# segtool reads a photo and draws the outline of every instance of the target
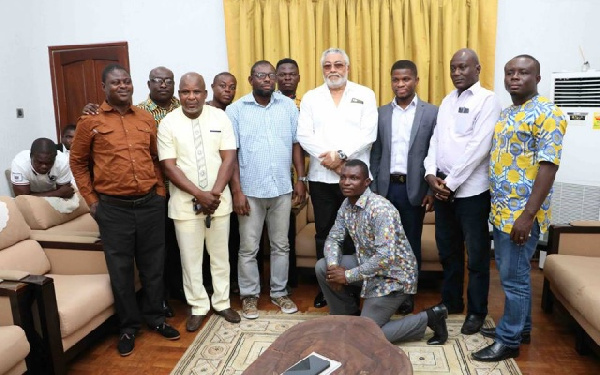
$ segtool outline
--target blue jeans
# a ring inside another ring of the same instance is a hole
[[[532,228],[529,240],[522,247],[511,241],[510,235],[494,227],[495,262],[500,274],[501,283],[505,293],[505,300],[504,313],[496,329],[496,341],[510,347],[514,348],[520,345],[522,331],[531,332],[531,316],[531,259],[534,253],[539,239],[540,228],[536,219]]]
[[[487,315],[490,263],[490,243],[488,221],[490,209],[490,194],[488,190],[478,195],[462,198],[456,198],[453,202],[435,201],[435,230],[436,242],[444,275],[442,290],[442,301],[450,311],[461,311],[464,307],[463,298],[465,263],[465,244],[468,258],[467,313],[483,316]]]

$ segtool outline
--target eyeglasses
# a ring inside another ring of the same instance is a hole
[[[279,73],[278,72],[277,77],[282,78],[288,77],[293,78],[295,78],[300,74],[296,73]]]
[[[165,78],[153,77],[155,78],[150,78],[150,81],[156,84],[158,84],[160,85],[164,83],[165,84],[168,86],[174,85],[174,80],[170,78]]]
[[[326,63],[322,65],[323,70],[328,71],[332,69],[332,67],[336,69],[337,70],[341,70],[346,67],[346,64],[342,62],[336,62],[332,64],[330,63]]]
[[[258,73],[254,73],[253,75],[259,80],[264,80],[267,76],[272,80],[276,78],[278,76],[274,73],[264,73],[260,72]]]

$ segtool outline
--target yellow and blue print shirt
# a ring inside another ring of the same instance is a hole
[[[490,172],[490,186],[492,201],[490,221],[494,226],[506,233],[510,233],[516,219],[521,215],[530,196],[539,168],[540,162],[548,162],[559,166],[562,150],[562,143],[567,124],[566,119],[561,110],[544,97],[537,95],[520,106],[511,106],[503,110],[496,125],[491,151]],[[536,215],[542,232],[546,231],[550,223],[550,201],[552,193],[552,188]]]

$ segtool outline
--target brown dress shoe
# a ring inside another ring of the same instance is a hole
[[[223,317],[227,321],[231,323],[238,323],[242,320],[240,316],[237,312],[230,308],[224,310],[220,311],[215,311],[215,313]]]
[[[186,325],[186,330],[189,332],[193,332],[199,329],[206,315],[190,315],[187,320]]]

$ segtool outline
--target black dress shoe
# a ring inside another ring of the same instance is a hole
[[[461,333],[467,335],[471,335],[479,332],[485,320],[485,316],[478,315],[474,314],[468,314],[465,320],[461,329]]]
[[[319,292],[315,298],[314,301],[314,307],[317,308],[321,308],[327,306],[327,301],[326,301],[322,292]]]
[[[404,315],[411,314],[414,310],[414,297],[413,295],[409,295],[402,303],[397,310],[398,314]]]
[[[490,338],[495,339],[496,335],[495,334],[495,328],[486,328],[484,327],[480,329],[480,332],[482,336]],[[531,332],[527,331],[528,332],[524,331],[521,334],[521,344],[530,344],[531,340]]]
[[[519,348],[511,348],[507,346],[497,342],[496,342],[476,352],[472,353],[472,358],[478,361],[487,362],[496,362],[511,358],[515,358],[519,356]]]
[[[163,300],[162,307],[165,317],[170,317],[168,318],[174,317],[175,314],[174,313],[172,309],[169,305],[167,301],[168,300]]]
[[[439,304],[429,309],[433,314],[432,318],[428,318],[428,327],[434,331],[434,336],[427,341],[427,345],[442,345],[447,341],[448,337],[448,332],[446,322],[448,315],[448,311],[444,304]],[[431,315],[428,313],[428,317]]]

